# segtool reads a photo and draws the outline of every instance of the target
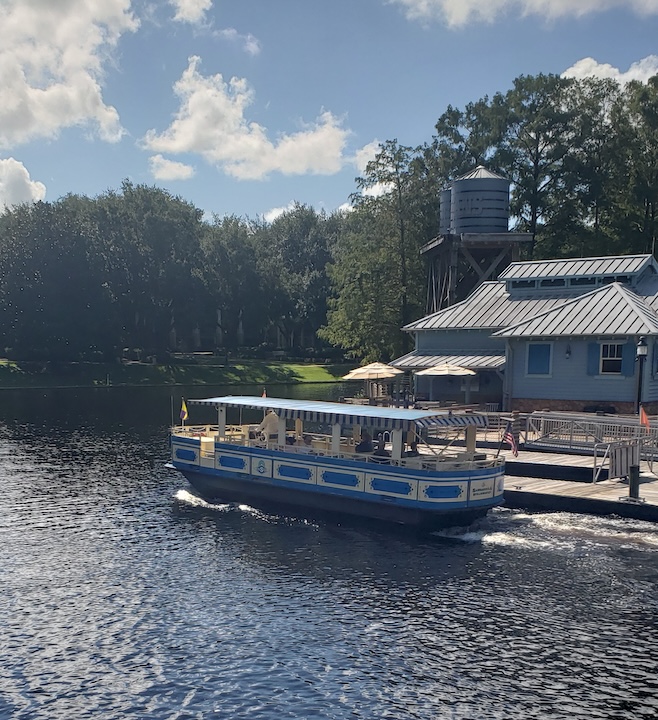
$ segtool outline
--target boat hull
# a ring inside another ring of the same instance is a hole
[[[502,466],[440,472],[430,472],[387,464],[241,447],[218,443],[203,450],[198,441],[176,438],[172,448],[172,465],[182,473],[196,492],[209,502],[234,502],[247,504],[263,509],[286,508],[304,514],[330,513],[429,529],[468,524],[487,513],[490,508],[503,502],[504,472]]]
[[[197,494],[209,503],[239,503],[249,505],[264,511],[280,511],[286,514],[300,514],[305,517],[328,516],[359,518],[385,523],[411,527],[429,531],[454,526],[466,526],[486,515],[491,506],[476,508],[445,510],[431,510],[399,506],[389,501],[370,501],[325,493],[313,493],[292,488],[282,488],[254,483],[246,486],[244,480],[211,475],[186,469],[181,472]]]

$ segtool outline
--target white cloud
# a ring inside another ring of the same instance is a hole
[[[292,201],[288,205],[283,207],[273,208],[263,214],[263,218],[267,223],[271,223],[286,212],[294,210],[296,206],[296,202]]]
[[[579,79],[587,77],[595,77],[615,80],[621,84],[625,84],[633,80],[645,82],[651,77],[658,74],[658,55],[650,55],[632,64],[625,73],[607,63],[600,63],[590,57],[581,59],[565,71],[561,76]]]
[[[290,175],[318,174],[327,175],[338,173],[345,161],[343,154],[349,131],[342,128],[340,120],[328,111],[323,111],[316,121],[291,134],[281,134],[275,142],[269,139],[266,128],[247,119],[246,112],[255,95],[245,79],[233,78],[226,84],[221,74],[205,77],[198,72],[199,57],[192,57],[186,70],[174,86],[174,91],[180,99],[180,107],[171,125],[162,134],[150,129],[143,139],[144,147],[154,152],[167,154],[196,153],[231,176],[241,179],[262,179],[274,172]]]
[[[524,15],[538,15],[547,19],[554,19],[562,17],[579,17],[590,13],[601,12],[617,8],[628,9],[640,15],[658,14],[658,0],[388,0],[388,2],[401,5],[405,8],[407,18],[421,21],[440,20],[452,27],[457,27],[473,21],[492,22],[500,16],[510,13]]]
[[[381,144],[379,140],[375,139],[361,148],[354,154],[353,161],[360,175],[364,175],[368,163],[374,160],[381,149]],[[393,184],[376,183],[375,184],[362,190],[362,196],[375,198],[383,196],[393,191]]]
[[[166,181],[175,180],[187,180],[194,176],[196,170],[191,166],[180,162],[168,160],[159,154],[149,158],[149,168],[154,179]]]
[[[43,183],[31,180],[29,173],[23,164],[13,158],[0,159],[0,211],[6,208],[25,203],[29,203],[44,199],[46,194],[46,188]]]
[[[244,50],[250,55],[255,56],[259,54],[261,50],[260,44],[257,38],[250,34],[241,34],[233,28],[226,28],[216,32],[217,36],[230,41],[241,43]]]
[[[104,141],[117,141],[123,133],[116,109],[103,101],[101,86],[103,63],[123,33],[136,30],[138,24],[130,11],[130,0],[68,0],[64,2],[49,0],[4,0],[0,5],[0,26],[2,30],[2,42],[0,46],[0,147],[8,147],[40,137],[54,138],[61,128],[77,125],[93,126]]]
[[[205,14],[212,6],[212,0],[170,0],[170,4],[176,9],[174,19],[176,21],[194,24],[202,23],[205,19]]]
[[[356,151],[353,160],[354,164],[358,170],[359,174],[363,174],[365,171],[368,163],[374,160],[381,148],[381,144],[379,140],[376,139]]]

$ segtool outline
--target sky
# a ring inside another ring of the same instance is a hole
[[[590,75],[644,81],[658,72],[658,0],[0,0],[0,209],[38,200],[55,201],[69,192],[93,197],[119,188],[124,180],[163,188],[202,209],[207,217],[233,215],[271,221],[297,201],[329,213],[346,206],[360,176],[382,141],[393,140],[412,147],[431,141],[436,121],[449,105],[456,107],[510,89],[516,76],[554,73],[578,77]]]

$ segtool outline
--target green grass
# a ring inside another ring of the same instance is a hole
[[[78,363],[25,363],[0,359],[0,388],[82,387],[111,385],[116,386],[216,385],[249,384],[310,383],[337,382],[353,365],[322,365],[273,361],[245,361],[237,360],[226,365],[190,364],[155,365],[142,363],[110,364]]]

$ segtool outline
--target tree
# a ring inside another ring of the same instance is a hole
[[[97,228],[83,212],[87,202],[73,195],[54,203],[39,202],[33,205],[23,205],[5,213],[0,224],[0,297],[4,309],[1,328],[3,347],[12,349],[15,356],[30,359],[78,360],[95,352],[108,353],[112,347],[112,338],[105,325],[110,309],[111,299],[95,261],[95,253],[98,243]]]
[[[257,265],[255,234],[257,229],[252,222],[235,216],[215,217],[212,225],[207,227],[202,240],[204,279],[210,300],[205,318],[205,328],[212,328],[215,346],[234,349],[245,342],[244,334],[247,330],[247,342],[258,343],[262,341],[268,324],[267,303]]]
[[[628,181],[628,188],[632,206],[629,219],[631,224],[630,231],[632,248],[636,251],[655,253],[658,228],[657,212],[658,208],[658,75],[654,75],[646,84],[635,81],[628,84],[626,91],[626,101],[627,115],[631,130],[629,147],[631,161]]]
[[[263,225],[257,234],[256,245],[259,272],[267,293],[267,308],[271,325],[279,333],[288,348],[314,346],[317,331],[326,318],[326,298],[329,290],[326,267],[331,257],[331,251],[340,222],[336,216],[328,217],[308,206],[295,204],[292,209],[285,212],[268,225]]]
[[[161,189],[123,181],[121,193],[109,192],[97,200],[97,222],[105,241],[104,255],[109,283],[122,318],[123,341],[129,345],[142,348],[151,353],[162,354],[169,348],[175,350],[181,336],[186,346],[194,346],[205,300],[201,271],[201,238],[203,231],[202,212],[191,204]]]
[[[534,254],[534,244],[541,225],[550,224],[553,209],[559,206],[557,200],[561,194],[562,164],[568,148],[567,133],[572,116],[563,101],[563,94],[573,81],[553,75],[541,75],[535,76],[521,76],[514,80],[513,88],[504,96],[498,95],[495,99],[496,106],[505,109],[505,123],[503,140],[495,156],[498,165],[514,184],[511,200],[511,212],[518,217],[517,230],[532,233],[533,241],[530,247],[530,254]]]

